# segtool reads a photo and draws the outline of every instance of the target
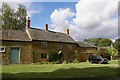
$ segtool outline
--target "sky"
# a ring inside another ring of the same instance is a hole
[[[96,0],[98,1],[92,0],[68,0],[70,1],[58,0],[56,3],[56,0],[49,0],[49,3],[48,0],[26,0],[18,0],[20,1],[14,0],[2,0],[2,2],[6,2],[7,3],[15,10],[18,8],[17,4],[21,4],[25,6],[27,11],[28,17],[30,17],[31,23],[31,27],[42,29],[44,29],[44,25],[47,24],[49,25],[49,30],[59,32],[65,33],[64,32],[65,29],[70,29],[70,35],[74,40],[81,41],[87,38],[109,38],[113,40],[114,41],[117,37],[118,39],[118,1],[120,0]],[[0,3],[0,7],[2,4],[3,3]]]

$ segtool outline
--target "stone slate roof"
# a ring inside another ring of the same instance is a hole
[[[80,47],[84,47],[91,48],[89,47],[93,48],[97,48],[97,47],[89,43],[82,41],[84,42],[76,42]]]
[[[50,30],[47,31],[39,29],[34,28],[30,28],[29,31],[30,35],[33,41],[34,40],[38,40],[45,41],[49,41],[62,42],[75,43],[75,41],[68,35],[64,33],[57,32],[49,31]]]
[[[30,41],[30,39],[25,31],[17,30],[0,30],[0,40],[7,40],[20,41]]]

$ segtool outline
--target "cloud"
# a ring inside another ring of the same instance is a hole
[[[114,40],[117,36],[118,38],[118,15],[117,17],[118,13],[118,1],[114,1],[114,0],[104,2],[102,1],[97,2],[93,0],[89,1],[90,0],[81,0],[75,5],[76,9],[76,13],[74,13],[76,17],[74,18],[72,18],[72,22],[69,22],[69,18],[67,18],[65,17],[70,15],[63,12],[65,11],[63,10],[54,10],[54,12],[50,15],[56,15],[51,18],[52,24],[56,26],[53,30],[58,31],[59,31],[63,30],[66,26],[70,29],[70,35],[76,40],[84,40],[86,38],[100,38],[98,37],[105,38],[110,38]],[[63,15],[65,16],[61,16],[61,14],[65,14]],[[74,12],[68,11],[72,13]],[[67,22],[65,22],[66,20]],[[67,25],[65,24],[67,23]]]
[[[75,36],[75,39],[82,39],[82,40],[86,38],[102,37],[109,38],[113,39],[117,37],[118,32],[117,31],[118,27],[117,24],[118,20],[117,22],[117,17],[118,13],[117,15],[118,2],[110,2],[112,1],[106,2],[84,2],[84,0],[83,1],[79,1],[76,5],[76,18],[74,19],[73,20],[76,25],[79,29],[80,32],[81,30],[81,37],[79,34],[76,38]]]
[[[75,16],[75,13],[70,10],[69,8],[63,9],[59,8],[61,9],[55,9],[52,13],[50,17],[51,19],[52,24],[53,23],[52,27],[53,26],[54,31],[58,31],[63,32],[65,28],[68,28],[70,24],[71,23],[67,20],[69,19],[74,16]]]
[[[35,14],[37,14],[41,13],[41,12],[43,9],[43,7],[39,5],[40,6],[35,6],[35,3],[31,0],[18,0],[20,1],[12,0],[13,1],[2,0],[0,4],[0,9],[2,6],[2,2],[4,2],[8,4],[9,6],[10,4],[10,7],[16,11],[18,7],[18,4],[20,4],[24,6],[25,6],[25,7],[27,11],[28,16],[31,17]]]
[[[37,5],[35,6],[36,3],[34,2],[30,4],[31,5],[26,6],[28,17],[31,17],[36,14],[40,14],[44,9],[42,5]]]

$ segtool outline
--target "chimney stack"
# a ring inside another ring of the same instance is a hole
[[[65,32],[68,36],[69,34],[69,29],[65,29]]]
[[[26,29],[30,28],[30,17],[28,17],[28,19],[26,21]]]
[[[48,24],[45,24],[44,29],[46,31],[48,31]]]

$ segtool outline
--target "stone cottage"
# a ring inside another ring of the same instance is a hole
[[[48,56],[49,53],[62,51],[62,63],[65,60],[73,61],[74,59],[74,53],[76,50],[78,51],[80,55],[84,55],[84,51],[85,53],[88,48],[89,48],[89,51],[93,49],[94,48],[88,47],[81,46],[81,44],[77,43],[73,40],[69,34],[69,29],[67,29],[66,28],[65,33],[49,31],[47,23],[46,25],[45,23],[44,30],[35,28],[31,28],[30,25],[30,19],[28,18],[26,22],[26,29],[24,30],[0,30],[0,43],[3,43],[0,46],[0,56],[2,57],[2,61],[0,61],[4,64],[24,63],[30,63],[44,61],[49,61]],[[78,57],[80,58],[80,61],[86,61],[86,57],[81,58],[82,56]],[[81,60],[82,59],[84,60]]]
[[[55,52],[62,51],[63,56],[62,57],[62,61],[66,60],[73,61],[74,59],[74,51],[76,47],[76,44],[74,40],[70,37],[69,33],[69,29],[67,29],[66,28],[65,33],[55,32],[48,30],[48,26],[46,23],[44,30],[35,28],[31,28],[30,25],[30,20],[28,17],[28,20],[26,22],[26,30],[22,31],[23,30],[0,30],[1,35],[0,40],[2,44],[0,47],[0,55],[2,55],[2,63],[4,64],[21,63],[32,63],[33,61],[36,62],[44,61],[48,61],[48,53],[51,52]]]

